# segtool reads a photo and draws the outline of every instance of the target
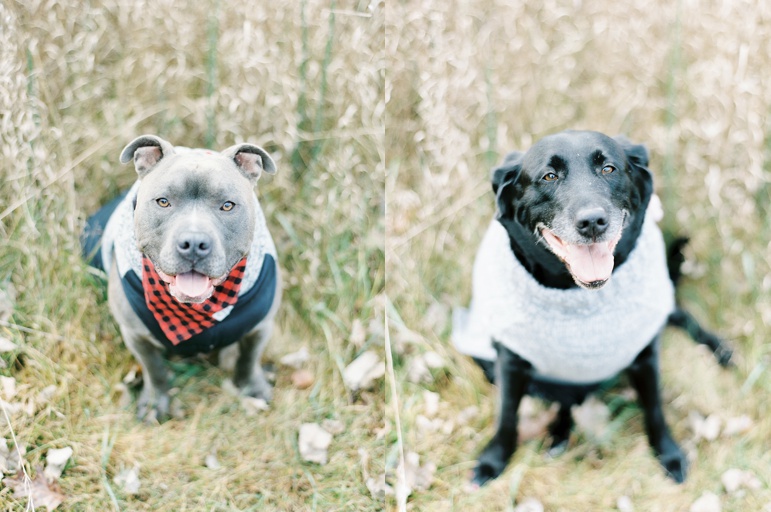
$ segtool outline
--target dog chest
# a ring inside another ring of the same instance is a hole
[[[493,338],[531,363],[539,375],[546,378],[576,383],[598,382],[612,377],[628,366],[636,356],[660,331],[674,307],[674,290],[668,275],[662,236],[654,222],[646,220],[636,246],[627,261],[616,270],[606,286],[598,290],[577,289],[561,290],[543,287],[524,269],[511,252],[506,231],[496,220],[492,223],[481,245],[474,265],[472,302],[469,310],[458,310],[454,317],[453,341],[461,352],[483,359],[494,360],[496,356],[492,343]]]

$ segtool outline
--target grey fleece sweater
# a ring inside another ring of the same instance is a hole
[[[496,353],[491,340],[496,340],[532,364],[539,377],[553,380],[581,384],[594,383],[609,379],[631,364],[640,351],[647,346],[663,327],[675,304],[673,286],[669,278],[662,235],[649,210],[636,245],[626,262],[614,272],[608,283],[598,291],[576,288],[565,290],[547,288],[539,284],[518,261],[512,252],[506,230],[496,219],[491,223],[478,251],[473,270],[472,302],[469,309],[457,308],[453,316],[453,342],[460,352],[482,359],[496,360]]]

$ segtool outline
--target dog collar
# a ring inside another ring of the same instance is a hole
[[[142,282],[147,306],[170,342],[175,346],[213,326],[225,318],[238,300],[238,295],[246,269],[247,258],[245,257],[236,264],[222,283],[215,288],[211,296],[201,303],[197,304],[182,303],[172,296],[166,283],[161,279],[152,262],[147,256],[142,255]]]

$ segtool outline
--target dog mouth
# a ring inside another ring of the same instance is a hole
[[[588,289],[598,289],[604,286],[610,278],[614,268],[614,251],[621,238],[622,230],[611,240],[584,244],[566,242],[545,226],[540,228],[540,233],[550,249],[566,266],[574,280],[578,285]]]
[[[201,303],[210,297],[216,287],[224,281],[227,276],[220,278],[213,279],[205,274],[192,270],[174,275],[166,274],[157,269],[158,274],[165,283],[169,284],[169,291],[178,301],[186,303]]]

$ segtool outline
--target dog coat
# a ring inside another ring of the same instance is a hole
[[[173,354],[190,355],[223,347],[237,341],[256,326],[267,314],[272,306],[277,284],[276,251],[257,198],[253,196],[255,211],[255,228],[249,254],[231,272],[229,278],[214,290],[213,298],[224,303],[214,307],[210,314],[203,309],[211,303],[211,298],[200,305],[181,304],[163,289],[153,290],[163,294],[156,302],[148,293],[147,286],[167,286],[161,283],[150,283],[150,279],[156,280],[154,268],[145,269],[149,259],[143,257],[137,246],[134,227],[134,205],[140,181],[138,181],[123,197],[106,206],[88,220],[84,243],[84,250],[95,266],[101,268],[109,275],[114,256],[125,294],[134,311],[157,339]],[[98,244],[97,239],[101,237],[101,245],[97,250]]]
[[[484,360],[494,361],[498,357],[492,341],[497,341],[533,365],[538,376],[550,380],[579,384],[597,383],[611,378],[630,365],[636,357],[662,329],[675,306],[673,285],[669,277],[662,235],[649,209],[636,245],[625,262],[615,270],[607,284],[599,290],[573,288],[565,290],[545,287],[536,281],[517,259],[511,249],[508,234],[503,226],[495,219],[488,228],[477,254],[473,269],[472,300],[469,309],[457,308],[453,315],[453,343],[460,352]]]

